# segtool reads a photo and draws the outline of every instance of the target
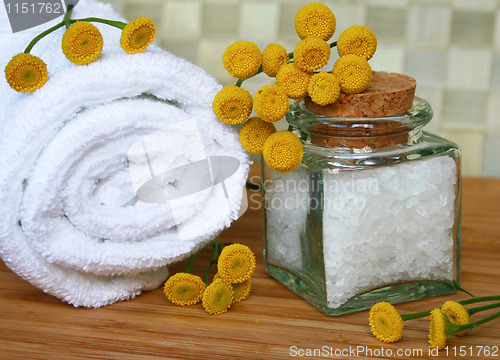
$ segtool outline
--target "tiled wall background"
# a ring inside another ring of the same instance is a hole
[[[377,52],[370,62],[373,69],[405,73],[417,79],[417,94],[430,102],[436,114],[427,129],[459,143],[463,151],[463,169],[465,175],[500,177],[500,0],[321,0],[332,9],[337,19],[337,31],[332,39],[337,39],[341,31],[354,24],[361,24],[370,27],[378,37],[379,44]],[[202,67],[217,78],[224,85],[235,84],[223,68],[221,58],[224,49],[233,42],[239,40],[253,41],[262,49],[271,42],[279,42],[292,52],[298,39],[294,31],[293,21],[296,11],[309,1],[285,0],[107,0],[120,12],[130,19],[143,15],[151,17],[158,26],[158,45]],[[245,83],[245,88],[252,92],[271,80],[263,74]]]

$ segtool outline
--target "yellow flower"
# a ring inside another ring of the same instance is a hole
[[[246,90],[242,88],[234,86],[228,86],[220,90],[215,97],[212,104],[213,110],[217,117],[226,124],[238,124],[246,120],[250,115],[252,111],[252,106],[253,100],[251,94]]]
[[[309,37],[304,39],[295,46],[294,55],[295,62],[300,69],[307,72],[312,72],[321,68],[327,64],[329,60],[331,52],[330,45],[324,40],[317,37]]]
[[[262,68],[264,73],[271,77],[275,77],[278,71],[281,67],[289,62],[289,56],[285,48],[279,44],[274,43],[268,45],[263,52]]]
[[[246,299],[248,296],[250,292],[251,288],[251,279],[247,279],[247,280],[241,283],[236,283],[232,285],[233,287],[233,304],[238,303]]]
[[[262,63],[262,53],[256,44],[248,41],[238,41],[227,47],[223,54],[223,58],[222,58],[224,67],[232,77],[243,79],[246,79],[256,74]]]
[[[470,324],[469,314],[466,308],[462,304],[452,301],[446,301],[441,308],[441,310],[448,318],[452,323],[459,325]],[[470,330],[464,330],[460,332],[453,334],[457,336],[462,336],[466,334]]]
[[[301,8],[297,13],[295,17],[295,28],[298,36],[302,39],[313,36],[321,38],[324,40],[329,40],[334,34],[336,26],[336,20],[332,11],[325,5],[315,2],[316,3],[311,3]]]
[[[377,39],[374,33],[367,27],[359,25],[355,25],[343,31],[339,38],[337,44],[337,49],[340,56],[351,54],[357,55],[366,59],[367,60],[371,59],[375,52],[377,47]]]
[[[153,41],[155,37],[155,33],[156,29],[155,25],[150,18],[146,17],[139,17],[128,23],[122,31],[120,42],[121,46],[126,52],[131,54],[143,52]]]
[[[219,257],[217,265],[218,273],[222,280],[232,283],[240,283],[249,279],[255,269],[256,264],[255,255],[248,246],[241,244],[231,244],[231,245],[224,247]]]
[[[308,85],[312,75],[312,73],[306,72],[299,69],[295,63],[291,63],[283,66],[278,72],[276,76],[276,84],[285,88],[287,96],[292,99],[296,99],[303,98],[307,95],[307,91]]]
[[[84,21],[78,21],[70,26],[65,32],[62,39],[62,50],[67,59],[75,64],[80,65],[88,64],[95,61],[101,54],[103,46],[103,39],[99,30],[91,23]]]
[[[233,304],[238,303],[246,299],[248,296],[250,292],[251,288],[251,280],[249,277],[249,279],[241,283],[235,283],[231,284],[233,289]],[[219,279],[224,280],[222,279],[221,279],[218,273],[216,273],[213,278],[213,280]]]
[[[359,56],[352,54],[341,56],[335,63],[333,69],[333,74],[339,78],[341,91],[348,94],[358,93],[364,91],[369,85],[372,78],[372,70],[367,60]]]
[[[442,309],[433,309],[430,314],[429,342],[431,348],[436,348],[440,350],[446,346],[447,339],[450,337],[447,333],[445,316],[441,310]]]
[[[168,279],[164,286],[164,294],[172,303],[183,306],[196,304],[200,301],[206,286],[200,277],[192,274],[180,272],[175,274]]]
[[[330,73],[324,72],[319,72],[321,73],[314,74],[311,79],[308,86],[308,93],[312,101],[317,104],[321,106],[332,104],[337,100],[340,94],[340,80],[334,75]]]
[[[265,161],[272,170],[280,172],[288,172],[297,168],[301,163],[303,155],[303,147],[302,143],[296,135],[289,131],[279,131],[268,137],[263,146],[263,156]]]
[[[267,122],[257,117],[252,117],[245,122],[242,126],[240,130],[240,141],[243,147],[247,151],[252,154],[262,154],[263,145],[266,139],[272,134],[276,132],[276,128],[273,123]]]
[[[369,313],[369,325],[374,336],[380,341],[390,343],[400,340],[402,336],[404,327],[404,323],[398,311],[390,304],[386,302],[379,302],[372,307]]]
[[[43,86],[46,81],[48,76],[46,64],[39,58],[28,53],[20,53],[13,57],[6,66],[4,71],[8,84],[15,90],[19,92],[32,92]]]
[[[207,287],[203,293],[202,300],[202,304],[205,310],[209,313],[214,315],[218,315],[223,313],[227,311],[230,307],[233,301],[233,290],[231,285],[221,279],[216,279]]]
[[[277,85],[266,85],[258,90],[254,98],[254,106],[255,112],[262,120],[270,122],[276,122],[283,118],[287,113],[289,105],[289,101],[284,88]]]

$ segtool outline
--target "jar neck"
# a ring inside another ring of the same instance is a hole
[[[422,127],[426,125],[432,117],[432,111],[429,104],[423,100],[416,97],[412,109],[406,113],[401,115],[375,118],[335,118],[327,117],[310,112],[304,107],[303,103],[299,102],[291,106],[287,118],[288,122],[303,134],[302,139],[308,138],[312,144],[325,147],[362,149],[369,148],[378,149],[402,145],[411,145],[422,141]]]

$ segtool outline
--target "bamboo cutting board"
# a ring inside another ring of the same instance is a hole
[[[0,270],[0,359],[174,359],[286,359],[303,354],[305,358],[357,359],[377,358],[382,359],[491,359],[500,358],[500,319],[479,327],[466,337],[451,339],[448,343],[448,353],[430,354],[427,342],[428,324],[427,318],[406,322],[403,339],[394,344],[382,344],[371,335],[367,322],[368,311],[340,317],[327,316],[271,278],[264,271],[262,256],[262,217],[261,210],[250,210],[220,237],[222,241],[248,244],[256,252],[258,265],[252,280],[253,286],[251,296],[243,302],[235,305],[225,314],[218,316],[207,315],[200,304],[189,307],[180,307],[170,304],[159,289],[142,294],[138,298],[99,309],[75,308],[41,292],[14,274],[1,263]],[[463,182],[462,286],[475,294],[482,296],[500,294],[500,191],[500,180],[466,178]],[[398,305],[397,309],[402,313],[421,311],[441,306],[444,301],[466,299],[466,294],[455,294]],[[206,251],[195,264],[194,273],[201,273],[211,251]],[[249,192],[249,205],[254,208],[257,203],[256,193]],[[172,272],[182,271],[185,263],[174,266]],[[489,311],[474,316],[482,317]],[[483,352],[489,348],[489,357]]]

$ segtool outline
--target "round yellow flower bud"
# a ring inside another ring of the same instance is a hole
[[[276,122],[282,119],[287,113],[289,105],[289,100],[283,87],[276,85],[266,85],[258,90],[254,98],[254,108],[255,112],[262,120],[270,122]]]
[[[139,17],[128,23],[122,31],[120,42],[121,47],[128,53],[133,54],[142,52],[154,41],[156,29],[155,25],[150,18],[146,17]]]
[[[216,279],[207,287],[203,293],[202,300],[202,304],[206,312],[215,315],[219,315],[227,311],[230,307],[233,302],[233,290],[232,285],[220,279]]]
[[[302,70],[308,72],[312,72],[319,69],[328,63],[330,57],[331,51],[329,44],[320,38],[316,37],[307,37],[296,45],[294,53],[295,64]]]
[[[197,304],[201,299],[204,291],[207,286],[199,276],[188,273],[181,272],[175,274],[168,279],[164,286],[164,294],[172,303],[183,306]]]
[[[19,92],[31,92],[36,90],[43,86],[48,77],[47,66],[44,61],[39,58],[28,53],[20,53],[13,57],[6,66],[4,71],[6,79],[11,88]]]
[[[297,168],[301,163],[304,151],[302,143],[296,135],[289,131],[279,131],[269,136],[265,142],[263,148],[263,157],[268,166],[274,171],[283,172],[288,172]]]
[[[281,67],[289,62],[289,56],[285,48],[279,44],[273,43],[275,44],[270,44],[264,49],[263,54],[262,68],[264,73],[271,77],[275,77],[277,73]]]
[[[257,117],[252,117],[245,122],[242,126],[240,130],[240,141],[243,147],[247,151],[252,154],[262,154],[263,145],[266,139],[272,134],[276,132],[276,128],[273,123],[267,122]]]
[[[217,117],[223,122],[227,124],[238,124],[246,120],[250,115],[252,111],[252,104],[253,100],[251,94],[246,90],[242,88],[234,86],[228,86],[220,90],[215,97],[212,104],[213,110]]]
[[[341,91],[348,94],[359,93],[365,90],[369,85],[372,78],[372,70],[367,60],[359,56],[353,54],[349,54],[341,57],[335,62],[332,73],[339,78]]]
[[[334,75],[330,73],[324,72],[319,72],[321,73],[314,74],[311,79],[308,86],[308,93],[312,101],[317,104],[321,106],[332,104],[337,100],[340,94],[340,80]]]
[[[367,60],[371,59],[377,48],[377,39],[374,33],[367,27],[359,25],[355,25],[342,32],[338,40],[337,45],[338,55],[343,56],[349,54],[357,55],[366,59]]]
[[[298,99],[303,98],[307,95],[307,91],[308,85],[312,75],[312,73],[306,72],[299,69],[295,63],[289,63],[291,64],[284,65],[278,72],[276,76],[276,84],[285,88],[287,96],[292,99]]]
[[[262,53],[255,43],[247,41],[239,41],[227,47],[223,54],[223,58],[222,58],[224,67],[232,77],[243,79],[246,79],[256,74],[262,64]]]
[[[91,23],[84,21],[77,21],[66,30],[62,39],[62,51],[68,60],[78,65],[88,64],[95,61],[101,54],[103,46],[103,39],[99,30]]]
[[[295,19],[295,28],[298,36],[302,39],[313,36],[318,37],[324,40],[329,40],[334,34],[336,26],[336,20],[333,13],[326,5],[315,2],[316,3],[311,3],[301,8],[297,13]]]

